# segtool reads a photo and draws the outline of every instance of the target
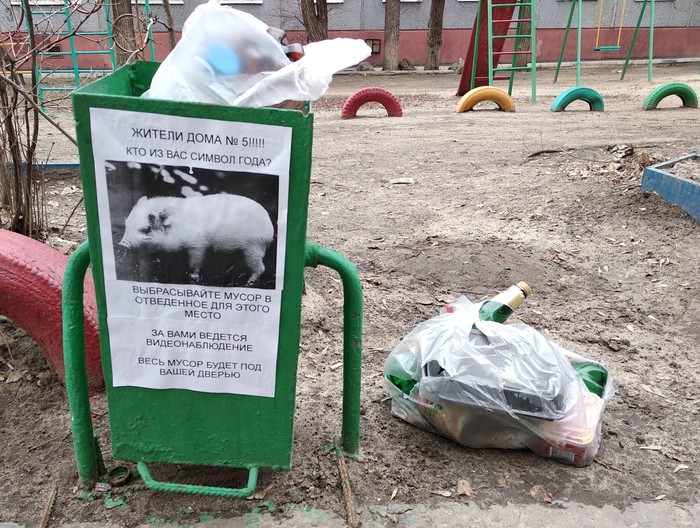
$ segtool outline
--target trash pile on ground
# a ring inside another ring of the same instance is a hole
[[[600,446],[603,410],[614,392],[612,379],[601,364],[566,350],[527,324],[502,324],[530,292],[529,285],[521,282],[487,302],[473,304],[465,296],[443,308],[440,314],[420,324],[403,339],[387,358],[384,369],[386,387],[392,397],[392,413],[405,421],[471,448],[529,449],[542,456],[579,467],[591,464]]]

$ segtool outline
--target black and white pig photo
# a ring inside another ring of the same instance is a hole
[[[276,284],[277,226],[279,179],[276,175],[218,171],[196,168],[109,161],[105,165],[117,280],[174,284],[195,284],[224,287],[248,287],[274,289]]]

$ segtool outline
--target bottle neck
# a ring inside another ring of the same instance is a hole
[[[498,294],[487,302],[506,305],[514,311],[523,303],[526,297],[525,293],[521,288],[516,285],[513,285],[506,290]]]

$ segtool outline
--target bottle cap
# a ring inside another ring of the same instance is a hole
[[[526,297],[530,295],[532,291],[531,287],[525,282],[521,281],[517,283],[517,285],[523,292]]]

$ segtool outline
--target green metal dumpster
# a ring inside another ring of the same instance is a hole
[[[243,497],[254,491],[258,468],[290,469],[304,266],[328,265],[338,270],[345,284],[343,442],[346,451],[357,452],[359,431],[359,386],[361,342],[361,290],[354,266],[331,250],[305,242],[310,176],[313,114],[309,111],[237,108],[141,98],[159,64],[138,61],[72,93],[79,149],[89,241],[72,256],[64,285],[64,344],[67,383],[78,469],[84,485],[96,480],[103,464],[93,432],[86,386],[82,332],[82,277],[91,262],[98,304],[101,347],[109,415],[112,453],[116,460],[135,461],[146,484],[155,489]],[[151,477],[146,464],[153,462],[249,468],[251,474],[245,488],[227,489],[158,482]]]

